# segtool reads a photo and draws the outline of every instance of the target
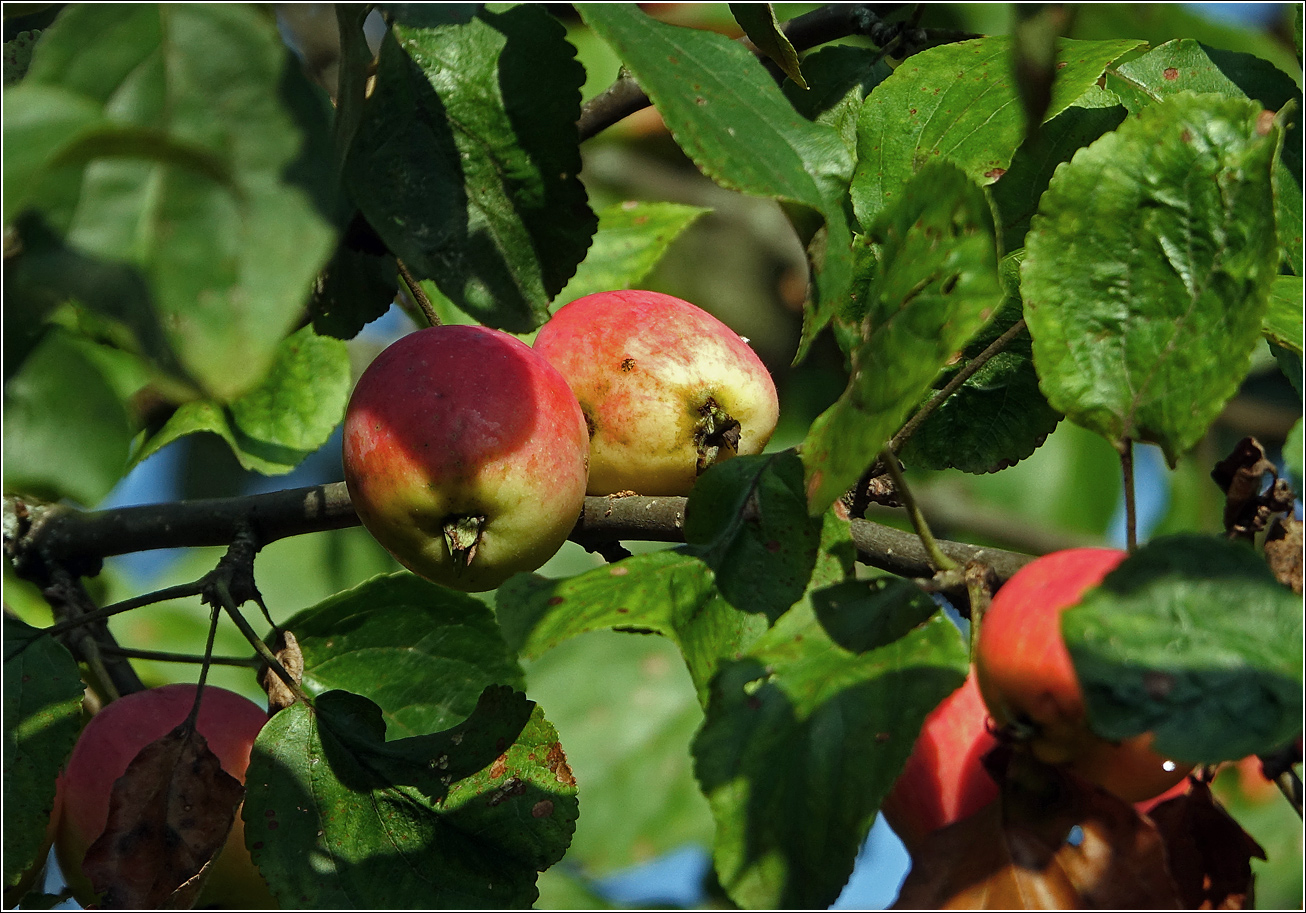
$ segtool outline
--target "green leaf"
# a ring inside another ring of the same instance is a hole
[[[13,39],[4,41],[3,62],[3,84],[5,88],[21,80],[29,68],[33,48],[41,33],[40,29],[19,32]]]
[[[576,819],[575,786],[552,728],[531,701],[504,685],[486,688],[470,717],[456,727],[434,734],[386,741],[381,709],[366,699],[340,690],[319,695],[313,708],[299,702],[273,716],[256,741],[246,779],[245,834],[254,859],[282,906],[398,908],[421,907],[528,907],[536,898],[536,873],[562,857]]]
[[[938,372],[991,317],[1002,299],[992,218],[984,192],[952,164],[941,163],[926,167],[908,184],[907,192],[878,217],[861,248],[865,256],[854,298],[862,313],[862,340],[854,351],[852,376],[845,394],[814,421],[801,448],[810,513],[819,514],[843,494],[867,468],[926,391]]]
[[[801,205],[815,211],[824,222],[825,236],[808,252],[813,262],[814,304],[807,309],[796,360],[801,360],[816,335],[842,306],[849,286],[849,251],[851,239],[842,206],[853,164],[835,129],[799,117],[761,64],[742,45],[714,32],[663,25],[630,4],[579,4],[577,8],[585,22],[616,51],[657,108],[680,147],[709,178],[726,188]]]
[[[382,45],[376,83],[347,157],[345,180],[353,199],[392,252],[420,279],[430,278],[452,302],[482,323],[515,332],[532,331],[548,318],[547,302],[562,289],[583,258],[597,224],[578,176],[581,166],[576,129],[584,73],[561,25],[540,6],[522,5],[500,13],[484,11],[469,22],[422,29],[397,24]]]
[[[797,53],[777,22],[772,3],[730,3],[729,10],[752,43],[771,60],[798,86],[804,89],[809,88],[803,77]]]
[[[311,282],[331,250],[333,230],[318,212],[323,188],[298,187],[295,180],[321,170],[313,161],[329,152],[319,144],[309,145],[299,117],[308,107],[295,97],[311,91],[269,17],[245,5],[86,5],[68,7],[42,36],[26,79],[6,94],[5,147],[23,154],[5,167],[7,221],[21,208],[34,207],[79,256],[136,271],[148,291],[147,304],[166,337],[166,350],[156,349],[151,338],[140,338],[144,351],[165,367],[174,363],[219,402],[232,399],[256,383],[271,364],[277,343],[298,320]],[[104,301],[91,287],[82,304],[112,313],[119,308],[114,297]],[[44,278],[55,286],[67,280],[53,271]]]
[[[884,55],[875,49],[845,45],[829,45],[807,55],[802,62],[808,85],[807,89],[801,88],[792,81],[782,83],[782,90],[794,109],[810,120],[834,127],[852,156],[856,154],[857,122],[862,105],[867,95],[894,71],[884,59]]]
[[[1127,559],[1078,605],[1062,614],[1062,630],[1084,692],[1091,726],[1099,734],[1114,741],[1155,730],[1155,749],[1165,756],[1191,762],[1212,763],[1273,751],[1301,732],[1303,675],[1301,598],[1277,582],[1263,560],[1247,546],[1188,533],[1154,540]]]
[[[517,575],[499,589],[496,603],[499,622],[509,646],[531,658],[572,636],[603,628],[631,628],[667,636],[677,643],[701,698],[705,700],[708,682],[721,661],[744,649],[813,585],[824,585],[843,578],[851,571],[854,553],[847,524],[830,514],[814,520],[805,515],[801,493],[801,466],[791,451],[780,454],[736,458],[711,469],[699,480],[686,507],[686,547],[634,556],[568,579],[551,580],[532,575]]]
[[[1304,453],[1303,420],[1299,418],[1288,433],[1283,446],[1283,457],[1294,478],[1294,483],[1296,490],[1301,490],[1302,481],[1306,477],[1303,468],[1306,457]]]
[[[81,705],[84,689],[75,660],[65,647],[43,632],[7,615],[4,620],[4,871],[6,891],[17,885],[23,874],[42,861],[54,805],[56,777],[74,745],[81,727]]]
[[[860,225],[868,228],[882,210],[904,196],[907,183],[924,166],[941,158],[952,162],[982,186],[1003,177],[1026,133],[1023,110],[1011,68],[1012,39],[1006,36],[977,39],[940,46],[912,56],[869,95],[862,109],[858,127],[858,163],[852,182],[852,202]],[[1063,39],[1057,43],[1057,73],[1044,121],[1053,119],[1094,86],[1109,63],[1141,44],[1132,40],[1086,42]]]
[[[1299,276],[1277,275],[1271,285],[1269,304],[1262,326],[1262,335],[1271,342],[1298,355],[1303,354],[1303,279]]]
[[[584,807],[566,862],[591,876],[600,876],[691,844],[710,845],[713,828],[710,812],[693,776],[688,747],[704,716],[675,645],[662,638],[603,631],[571,639],[531,662],[527,670],[528,693],[546,707],[566,747],[568,761],[584,793]],[[583,686],[578,687],[577,670],[585,670]]]
[[[259,385],[223,408],[219,403],[203,400],[182,404],[158,432],[145,442],[133,458],[134,465],[181,437],[198,432],[211,432],[225,439],[243,468],[271,476],[288,473],[310,454],[324,444],[343,416],[352,383],[347,349],[341,340],[315,335],[308,326],[282,341],[269,373]]]
[[[899,453],[908,466],[935,469],[955,468],[968,473],[994,472],[1008,467],[1031,455],[1058,425],[1062,415],[1049,405],[1039,389],[1033,365],[1029,334],[1023,331],[999,353],[991,358],[921,423]],[[964,348],[962,361],[944,371],[936,379],[927,399],[952,380],[958,369],[985,350],[995,340],[1022,319],[1023,307],[1019,294],[1019,253],[1002,260],[1002,278],[1008,294],[994,319]]]
[[[585,259],[574,276],[553,302],[555,308],[574,300],[596,292],[634,288],[645,278],[683,231],[710,210],[704,208],[674,203],[627,201],[607,207],[598,215],[598,229]]]
[[[1188,39],[1169,42],[1121,66],[1108,83],[1120,96],[1132,114],[1149,104],[1182,92],[1217,93],[1230,98],[1255,100],[1267,109],[1277,112],[1292,104],[1294,113],[1288,121],[1282,157],[1275,165],[1275,208],[1279,241],[1286,252],[1289,265],[1298,276],[1302,275],[1303,252],[1302,229],[1302,136],[1301,132],[1302,92],[1292,78],[1268,61],[1252,54],[1216,49]]]
[[[57,501],[66,496],[88,507],[97,504],[124,475],[133,434],[125,408],[105,376],[69,335],[60,330],[49,333],[4,388],[4,490],[18,491]]]
[[[714,858],[718,877],[733,901],[746,908],[826,908],[836,899],[852,871],[856,855],[880,805],[910,753],[926,714],[965,680],[967,652],[958,631],[919,589],[914,589],[905,636],[860,653],[840,643],[876,643],[882,613],[902,613],[904,604],[895,584],[846,583],[861,590],[861,601],[844,620],[840,640],[834,639],[806,601],[789,612],[740,659],[727,663],[713,680],[706,720],[693,745],[696,774],[718,822]]]
[[[393,303],[398,292],[398,276],[396,260],[375,237],[360,215],[353,221],[315,286],[309,308],[314,330],[320,335],[348,340],[354,338],[366,324],[384,315]]]
[[[1127,115],[1127,111],[1113,94],[1094,85],[1070,106],[1043,125],[1036,136],[1027,141],[1017,149],[1005,174],[990,186],[1003,251],[1010,253],[1023,247],[1030,222],[1056,168],[1062,163],[1070,160],[1075,151],[1118,127]]]
[[[482,691],[492,683],[524,688],[522,673],[514,655],[509,653],[489,608],[477,598],[435,585],[407,572],[373,578],[299,613],[280,625],[295,634],[304,657],[303,687],[310,695],[343,689],[370,699],[380,707],[390,733],[405,736],[441,730],[468,716]]]
[[[1260,105],[1216,96],[1184,94],[1147,108],[1075,156],[1054,178],[1029,232],[1021,284],[1036,366],[1049,404],[1121,448],[1127,439],[1159,443],[1171,464],[1200,438],[1245,377],[1251,351],[1258,339],[1279,257],[1274,238],[1270,173],[1281,135],[1279,127],[1260,118]]]

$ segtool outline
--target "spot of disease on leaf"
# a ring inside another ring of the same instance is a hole
[[[1179,74],[1177,68],[1169,67],[1163,71],[1163,77],[1168,81],[1173,81],[1177,79]]]
[[[707,100],[701,96],[695,96],[695,105],[703,106],[707,104]]]
[[[668,62],[673,65],[678,65],[680,61],[678,57],[674,56],[668,56]]]
[[[1187,144],[1192,142],[1192,134],[1188,129],[1184,129],[1181,133],[1181,141]]]
[[[549,768],[554,775],[557,782],[568,787],[575,787],[576,781],[567,762],[565,753],[560,743],[555,742],[550,747],[546,761]]]
[[[491,765],[489,775],[491,779],[497,779],[503,776],[506,772],[506,754],[500,754]]]
[[[555,807],[551,800],[541,800],[532,807],[531,814],[534,818],[542,818],[551,816]]]
[[[1065,61],[1061,61],[1056,65],[1056,69],[1059,70],[1064,69],[1069,63]]]
[[[547,600],[547,606],[556,606],[561,604],[565,601],[563,597],[555,596]]]
[[[765,546],[766,550],[771,553],[776,553],[780,551],[781,545],[779,541],[774,539],[766,541]]]
[[[1149,671],[1143,675],[1143,683],[1148,695],[1154,699],[1164,699],[1171,693],[1175,685],[1175,677],[1169,674],[1155,671]]]
[[[1263,110],[1258,116],[1255,130],[1259,136],[1265,136],[1269,134],[1273,128],[1275,119],[1274,112],[1267,110]]]
[[[610,576],[623,576],[629,574],[629,569],[623,566],[614,566],[610,568]]]
[[[993,179],[997,179],[1006,173],[1006,169],[999,167],[995,167],[985,172],[985,177]]]

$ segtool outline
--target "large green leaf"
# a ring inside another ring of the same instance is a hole
[[[308,144],[305,131],[321,127],[321,112],[307,98],[309,86],[282,43],[272,20],[250,5],[100,5],[70,5],[42,36],[26,79],[5,94],[5,149],[20,154],[5,163],[6,223],[22,210],[33,208],[68,242],[67,258],[45,262],[45,282],[59,287],[77,257],[133,270],[148,291],[148,308],[167,343],[160,351],[147,333],[138,338],[143,349],[165,368],[174,364],[218,401],[232,399],[257,382],[273,360],[276,345],[297,320],[314,276],[331,250],[333,230],[320,213],[322,144]],[[81,303],[114,314],[119,302],[83,285]]]
[[[910,753],[926,714],[965,679],[968,654],[958,631],[912,583],[897,581],[888,584],[859,582],[838,586],[839,597],[821,600],[822,589],[787,614],[741,658],[727,663],[713,680],[707,718],[694,743],[695,771],[718,824],[714,856],[718,878],[733,901],[746,908],[825,908],[836,899],[852,871],[855,857],[880,805]],[[895,614],[896,640],[881,638],[886,614]]]
[[[1270,173],[1281,136],[1280,127],[1260,116],[1260,105],[1217,96],[1184,93],[1149,107],[1079,153],[1056,173],[1030,229],[1021,283],[1036,365],[1047,400],[1078,423],[1103,435],[1120,449],[1128,439],[1159,443],[1172,463],[1202,436],[1245,375],[1251,350],[1258,340],[1279,258],[1274,232]]]
[[[466,717],[474,708],[479,694],[492,683],[523,687],[522,673],[515,657],[509,653],[488,606],[474,597],[435,585],[407,572],[374,578],[294,615],[280,626],[294,633],[304,656],[303,686],[310,695],[342,689],[367,697],[380,707],[391,735],[408,736],[441,730]]]
[[[49,333],[4,388],[4,484],[6,491],[18,491],[54,500],[67,497],[87,506],[94,506],[114,487],[125,471],[132,438],[128,417],[120,399],[101,370],[69,335],[60,330]]]
[[[635,288],[650,272],[681,233],[709,210],[699,207],[667,202],[624,201],[604,209],[598,216],[598,229],[584,261],[554,302],[555,308],[589,294],[612,290]]]
[[[1026,135],[1025,118],[1011,65],[1012,39],[1004,36],[978,39],[940,46],[912,56],[866,98],[858,124],[858,163],[852,182],[852,199],[858,221],[866,229],[886,207],[905,196],[907,183],[922,167],[941,158],[953,162],[977,183],[988,184],[1003,176]],[[1052,120],[1094,85],[1109,63],[1140,44],[1132,40],[1085,42],[1062,39],[1058,42],[1057,71],[1045,120]]]
[[[299,702],[277,713],[261,731],[250,760],[243,811],[246,843],[281,906],[325,908],[527,908],[536,900],[535,876],[563,856],[576,820],[575,785],[554,731],[533,703],[507,686],[491,686],[482,694],[471,716],[456,726],[434,734],[387,740],[381,709],[367,699],[339,690],[319,695],[312,706]]]
[[[528,657],[537,656],[563,640],[588,631],[609,628],[630,628],[657,633],[673,639],[680,649],[700,697],[705,702],[708,683],[721,661],[743,650],[812,586],[836,582],[851,570],[854,554],[847,523],[832,516],[808,518],[802,494],[802,467],[791,451],[775,455],[737,458],[709,469],[691,495],[686,511],[686,547],[634,556],[568,579],[552,580],[533,575],[517,575],[497,590],[496,603],[499,621],[509,645]]]
[[[862,319],[862,340],[854,351],[852,376],[845,394],[815,420],[801,448],[810,512],[820,514],[847,490],[873,461],[942,368],[993,315],[1002,298],[992,217],[983,191],[955,166],[945,162],[927,166],[912,180],[903,196],[880,214],[861,248],[864,254],[854,298]]]
[[[1155,730],[1155,750],[1184,761],[1213,763],[1271,751],[1301,733],[1303,676],[1301,599],[1277,581],[1262,559],[1247,546],[1187,533],[1155,540],[1130,557],[1063,617],[1062,628],[1084,692],[1091,725],[1102,736],[1116,740]]]
[[[141,446],[132,459],[136,464],[181,437],[198,432],[210,432],[224,438],[243,467],[269,476],[288,473],[325,442],[343,417],[351,386],[350,364],[345,344],[338,339],[317,335],[307,326],[281,342],[270,370],[261,383],[226,406],[212,400],[196,400],[181,405],[160,430]]]
[[[1029,333],[1022,332],[985,363],[920,424],[899,453],[908,466],[933,469],[954,468],[973,473],[994,472],[1008,467],[1031,455],[1057,425],[1062,415],[1049,405],[1039,389],[1033,365]],[[1006,297],[996,316],[963,351],[963,361],[939,374],[927,399],[952,380],[959,369],[1015,325],[1022,318],[1023,306],[1019,294],[1019,254],[1005,258],[1001,268]]]
[[[1271,288],[1270,300],[1263,324],[1262,333],[1271,342],[1300,356],[1303,352],[1303,279],[1298,276],[1281,275],[1276,277]]]
[[[41,862],[54,805],[56,777],[75,743],[81,724],[81,703],[84,689],[75,660],[67,649],[42,632],[6,615],[4,619],[4,872],[6,893],[17,884],[24,873]]]
[[[663,25],[630,4],[579,4],[577,8],[588,25],[613,47],[659,111],[681,148],[707,176],[726,188],[802,205],[818,213],[826,228],[819,255],[814,249],[814,302],[806,313],[797,358],[802,359],[815,336],[842,306],[849,287],[850,236],[842,206],[853,164],[835,128],[799,117],[763,66],[742,45],[714,32]]]
[[[1275,167],[1275,204],[1279,242],[1284,248],[1290,268],[1298,275],[1302,275],[1303,250],[1302,231],[1302,136],[1300,124],[1302,109],[1302,92],[1292,78],[1269,62],[1252,54],[1216,49],[1192,40],[1184,39],[1169,42],[1121,66],[1109,76],[1108,84],[1117,92],[1132,113],[1151,103],[1181,92],[1217,93],[1231,98],[1256,100],[1268,110],[1279,111],[1291,104],[1295,110],[1289,121],[1281,158]]]
[[[396,25],[382,45],[377,80],[348,153],[345,178],[353,199],[392,252],[421,279],[430,278],[451,301],[483,323],[516,332],[528,332],[547,320],[549,300],[561,290],[584,256],[597,223],[578,177],[581,165],[576,128],[584,73],[561,25],[540,6],[523,5],[499,13],[484,11],[465,23],[425,28]]]

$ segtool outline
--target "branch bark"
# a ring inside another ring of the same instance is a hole
[[[111,556],[162,548],[228,545],[244,530],[251,530],[260,547],[285,537],[360,525],[343,481],[252,496],[175,502],[88,512],[61,506],[35,507],[10,498],[6,503],[6,529],[12,529],[11,514],[26,512],[31,522],[16,535],[6,534],[6,547],[21,575],[25,564],[83,566]],[[588,497],[570,538],[590,550],[620,540],[683,542],[684,497]],[[852,520],[852,533],[860,562],[898,575],[915,578],[932,577],[934,570],[918,536],[870,520]],[[975,560],[991,566],[1002,581],[1033,557],[1027,554],[939,540],[941,551],[962,566]]]

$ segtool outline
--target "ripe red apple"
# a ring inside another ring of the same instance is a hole
[[[589,494],[599,495],[631,490],[647,495],[686,495],[707,466],[739,454],[759,454],[770,438],[778,417],[778,400],[770,373],[745,341],[721,321],[687,301],[656,292],[635,290],[598,293],[581,298],[562,307],[541,329],[533,346],[565,376],[581,405],[590,431]]]
[[[349,402],[344,423],[343,458],[345,481],[362,524],[403,566],[435,582],[466,591],[490,590],[515,573],[535,570],[560,549],[583,510],[587,476],[588,437],[581,409],[563,377],[530,347],[506,333],[480,326],[442,326],[415,331],[387,347],[362,374]]]
[[[58,782],[57,793],[60,810],[55,847],[61,870],[79,902],[86,905],[95,901],[96,893],[80,867],[88,849],[104,830],[108,817],[111,788],[144,746],[166,735],[187,718],[195,698],[195,684],[173,684],[131,694],[105,705],[85,726]],[[211,685],[205,687],[196,726],[227,773],[243,783],[253,743],[268,717],[264,708],[237,694]],[[245,846],[243,823],[238,813],[224,848],[214,860],[197,905],[264,909],[276,903]]]
[[[1088,727],[1082,691],[1061,633],[1060,613],[1074,605],[1124,559],[1127,553],[1114,549],[1078,548],[1045,555],[1022,568],[999,589],[981,620],[975,654],[979,686],[985,702],[996,724],[1026,736],[1034,755],[1048,764],[1067,763],[1079,774],[1129,802],[1139,802],[1163,792],[1186,777],[1192,765],[1177,764],[1151,750],[1152,734],[1148,732],[1115,744],[1096,735]]]
[[[882,813],[909,851],[914,853],[928,834],[974,813],[999,796],[999,787],[983,766],[982,757],[999,743],[988,729],[988,712],[981,697],[973,668],[962,686],[947,697],[927,716],[906,765],[881,806]]]

